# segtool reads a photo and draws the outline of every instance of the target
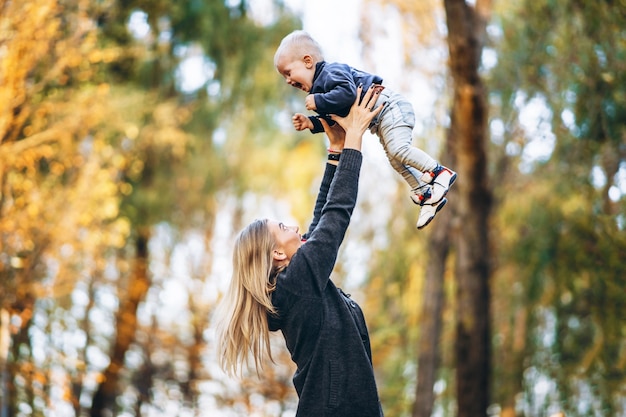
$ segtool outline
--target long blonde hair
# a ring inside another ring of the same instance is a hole
[[[313,59],[315,63],[320,62],[324,60],[322,49],[318,43],[306,32],[302,30],[295,30],[283,38],[276,51],[274,57],[274,65],[276,66],[280,58],[284,56],[294,59],[302,58],[305,55],[310,55]]]
[[[217,328],[220,365],[230,376],[240,374],[244,364],[249,368],[248,355],[252,353],[257,374],[262,368],[262,360],[265,355],[272,361],[267,314],[277,314],[271,302],[271,294],[275,288],[275,277],[277,272],[273,265],[273,251],[275,247],[275,240],[268,227],[268,220],[255,220],[240,232],[235,243],[233,253],[233,275],[228,289],[220,306],[221,318]]]

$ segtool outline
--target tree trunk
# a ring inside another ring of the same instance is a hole
[[[452,200],[447,205],[444,211],[438,215],[437,221],[433,223],[428,245],[429,251],[429,260],[425,274],[425,285],[418,346],[417,382],[415,399],[412,412],[412,417],[430,417],[434,406],[435,397],[433,390],[440,362],[440,341],[442,330],[442,313],[445,300],[444,293],[444,284],[445,266],[450,248],[450,235],[455,214],[454,193],[452,193]],[[441,159],[442,164],[451,167],[456,166],[455,155],[453,151],[454,141],[453,137],[448,133],[444,154]]]
[[[208,309],[202,307],[194,299],[193,294],[190,294],[189,299],[190,310],[193,312],[192,324],[193,328],[193,343],[187,348],[189,365],[189,369],[188,382],[184,384],[183,391],[190,402],[196,407],[201,408],[201,394],[198,382],[202,380],[204,375],[204,367],[202,359],[202,353],[204,352],[206,343],[204,337],[204,330],[209,327],[208,320],[210,316]]]
[[[444,0],[447,21],[450,70],[453,80],[453,108],[451,118],[451,133],[456,141],[457,164],[456,168],[459,175],[455,190],[459,219],[459,231],[457,241],[457,266],[456,341],[455,345],[457,408],[459,417],[486,416],[490,398],[490,333],[489,244],[488,221],[491,204],[491,194],[487,186],[487,161],[486,150],[487,128],[487,110],[486,92],[478,72],[483,46],[487,12],[490,7],[489,2],[478,1],[474,9],[463,0]]]
[[[500,392],[500,398],[495,400],[501,405],[501,410],[500,417],[514,417],[517,415],[515,410],[517,402],[517,398],[519,394],[524,392],[523,382],[524,364],[527,354],[526,341],[528,337],[527,332],[532,328],[529,324],[529,309],[526,307],[518,307],[509,333],[508,342],[501,353],[501,377],[497,380],[502,381],[497,385]]]
[[[87,349],[92,345],[90,318],[90,314],[95,304],[95,281],[98,279],[94,276],[89,283],[88,290],[89,301],[85,308],[84,318],[81,322],[80,327],[84,332],[86,337],[85,344],[78,352],[80,362],[87,364]],[[75,416],[80,416],[82,407],[81,408],[80,399],[83,392],[86,364],[85,367],[76,369],[71,380],[72,394],[71,401],[74,408]]]
[[[150,233],[147,228],[140,228],[136,240],[135,264],[126,293],[120,295],[120,305],[117,316],[116,323],[117,332],[113,346],[109,366],[104,370],[103,379],[93,397],[91,412],[91,417],[101,417],[115,414],[115,400],[118,394],[119,375],[124,366],[125,355],[134,339],[138,325],[137,314],[138,305],[145,297],[150,286],[150,280],[148,276],[148,245]]]
[[[440,213],[441,218],[433,225],[433,233],[429,241],[429,249],[430,253],[428,266],[426,270],[426,279],[419,341],[418,346],[418,358],[416,395],[412,413],[412,417],[430,417],[435,400],[433,389],[440,361],[439,344],[442,326],[442,312],[444,301],[443,279],[446,259],[449,248],[449,217],[443,218]]]
[[[11,337],[9,324],[10,320],[10,314],[8,310],[2,307],[0,310],[0,417],[8,417],[9,413],[9,394],[8,389],[9,377],[9,373],[7,368],[8,364],[8,357],[10,346],[10,339]]]

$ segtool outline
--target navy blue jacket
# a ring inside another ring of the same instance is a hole
[[[383,80],[381,77],[358,70],[345,64],[337,63],[328,63],[323,61],[317,63],[310,94],[315,94],[316,112],[321,116],[310,116],[309,119],[313,122],[314,128],[310,131],[313,133],[319,133],[324,131],[323,127],[318,117],[323,117],[332,124],[332,120],[328,117],[331,113],[344,117],[348,114],[356,98],[356,91],[359,84],[363,85],[362,96],[366,93],[368,88],[373,84],[382,84]]]
[[[305,242],[293,256],[287,268],[277,276],[276,288],[272,295],[272,302],[278,312],[277,316],[268,315],[270,330],[282,332],[292,359],[298,367],[292,379],[299,399],[296,417],[382,417],[372,364],[369,338],[363,314],[359,306],[334,285],[330,277],[356,202],[360,168],[362,163],[362,152],[346,148],[342,153],[338,167],[327,164],[315,207],[313,220]]]

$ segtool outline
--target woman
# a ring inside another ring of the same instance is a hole
[[[314,210],[314,217],[308,233],[301,237],[297,227],[270,220],[257,220],[241,231],[235,244],[233,258],[233,277],[224,300],[225,316],[218,331],[222,367],[230,373],[238,373],[251,351],[258,371],[264,354],[270,358],[269,331],[281,331],[297,369],[292,379],[299,398],[296,416],[381,417],[382,413],[373,372],[369,337],[361,308],[331,282],[330,277],[356,202],[362,156],[361,151],[362,135],[383,106],[373,109],[380,91],[374,87],[369,89],[361,101],[357,99],[346,118],[332,116],[337,123],[331,129],[324,121],[324,127],[330,141],[329,157]],[[362,87],[358,87],[357,97],[361,97]]]

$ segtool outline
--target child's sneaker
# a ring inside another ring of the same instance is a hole
[[[457,174],[453,171],[439,164],[433,171],[424,173],[422,177],[422,181],[432,186],[430,201],[429,201],[424,204],[435,204],[441,201],[446,195],[450,187],[457,178]]]
[[[432,204],[432,187],[429,185],[425,185],[418,190],[411,193],[410,196],[413,202],[418,205],[422,206],[426,204]]]
[[[438,203],[432,204],[426,204],[421,206],[421,208],[416,226],[417,226],[417,229],[421,229],[428,225],[434,218],[437,213],[444,207],[448,200],[444,197]]]

